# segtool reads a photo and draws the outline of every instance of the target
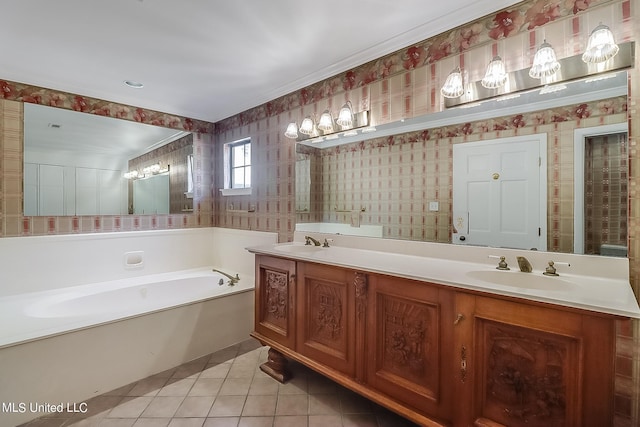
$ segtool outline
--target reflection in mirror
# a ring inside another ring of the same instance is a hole
[[[627,257],[628,182],[629,170],[627,135],[627,123],[620,123],[575,130],[574,137],[575,198],[574,243],[575,253]]]
[[[160,163],[162,168],[169,168],[170,194],[161,196],[171,200],[169,211],[174,213],[192,210],[192,200],[187,197],[187,155],[192,154],[192,135],[181,131],[129,121],[29,103],[24,103],[24,216],[94,215],[120,215],[134,212],[134,186],[132,181],[123,177],[125,172]]]
[[[296,201],[296,212],[299,213],[308,212],[311,201],[311,170],[310,172],[311,162],[308,156],[298,154],[295,166],[295,179]]]
[[[626,71],[619,74],[611,90],[599,91],[595,89],[600,82],[586,82],[595,90],[587,92],[591,99],[581,99],[574,94],[564,99],[560,93],[553,93],[554,104],[549,106],[547,93],[537,103],[529,98],[526,111],[505,112],[500,102],[493,103],[500,115],[492,115],[488,105],[480,106],[482,117],[478,118],[479,110],[456,108],[459,115],[456,122],[449,116],[445,125],[425,123],[422,128],[382,137],[362,136],[360,141],[350,141],[345,145],[334,145],[321,148],[298,144],[299,159],[309,159],[310,181],[308,186],[301,180],[295,184],[305,185],[304,190],[296,189],[296,195],[303,197],[309,187],[309,211],[304,211],[305,201],[296,201],[296,229],[302,231],[318,224],[334,226],[336,233],[357,235],[364,226],[380,227],[385,238],[451,243],[453,234],[452,175],[453,145],[522,135],[545,134],[548,142],[546,153],[540,153],[547,159],[546,210],[547,251],[580,253],[574,241],[574,197],[574,179],[573,136],[574,130],[610,123],[627,124]],[[626,211],[620,207],[627,203],[627,195],[619,194],[620,204],[606,209],[620,209],[621,216],[618,222],[626,230]],[[623,152],[621,162],[629,161]],[[597,233],[597,227],[591,226],[591,232]]]

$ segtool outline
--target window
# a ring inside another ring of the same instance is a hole
[[[251,142],[250,138],[245,139],[228,144],[227,149],[228,156],[226,156],[229,173],[228,188],[234,189],[249,188],[251,187]]]

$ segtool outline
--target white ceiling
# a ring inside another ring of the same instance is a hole
[[[187,132],[125,120],[120,120],[99,115],[85,114],[80,112],[28,103],[25,103],[24,117],[25,123],[24,143],[25,151],[55,152],[62,155],[69,152],[80,154],[90,154],[94,156],[102,156],[106,158],[134,158],[184,136]]]
[[[518,2],[511,0],[350,0],[178,0],[2,0],[0,79],[30,84],[208,121],[215,122],[445,31]],[[124,79],[144,83],[143,89],[130,89],[123,84]]]

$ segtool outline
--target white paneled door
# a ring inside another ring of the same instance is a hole
[[[453,148],[453,243],[499,247],[546,250],[546,134],[519,137],[503,138],[495,140],[456,144]]]

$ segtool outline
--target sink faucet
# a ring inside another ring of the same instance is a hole
[[[517,256],[517,261],[521,272],[532,272],[532,267],[529,261],[523,256]]]
[[[219,273],[225,276],[229,279],[229,286],[234,286],[240,279],[238,274],[237,273],[234,277],[222,271],[215,269],[211,271]],[[221,285],[223,284],[223,280],[221,278],[218,284]]]
[[[305,236],[305,241],[306,241],[305,245],[311,245],[311,243],[312,241],[315,246],[321,246],[321,243],[317,240],[310,236]]]

